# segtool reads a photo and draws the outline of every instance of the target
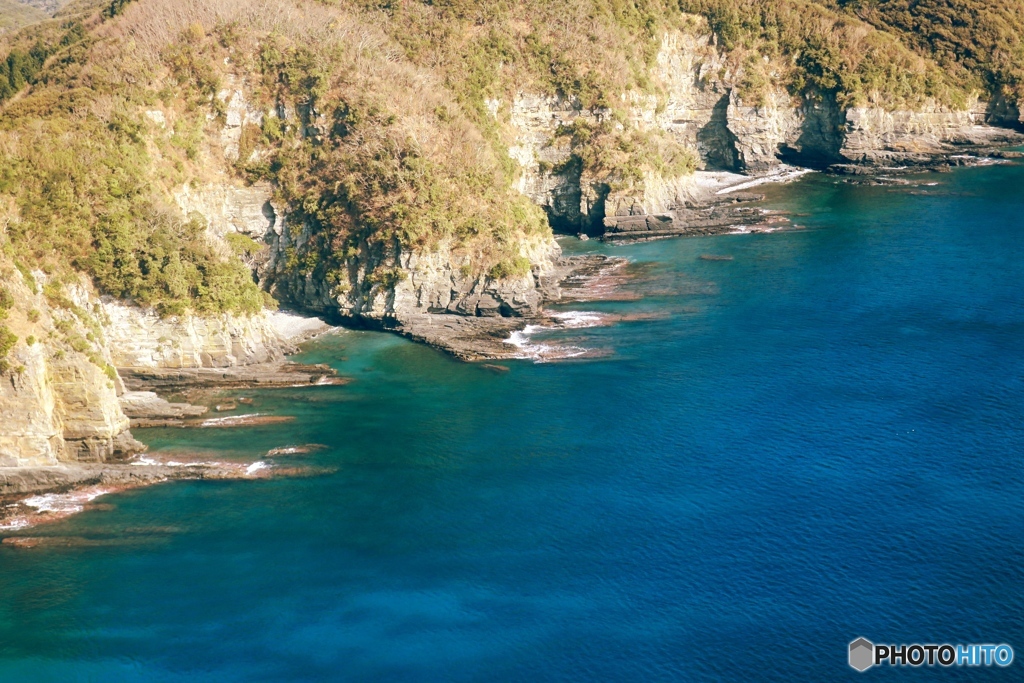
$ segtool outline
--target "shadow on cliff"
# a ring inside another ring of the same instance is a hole
[[[727,91],[714,105],[709,121],[698,131],[697,136],[698,149],[705,160],[708,170],[720,170],[734,172],[740,172],[740,157],[736,145],[738,138],[728,129],[728,109],[730,102],[730,96]]]
[[[779,157],[784,163],[815,169],[823,169],[833,164],[844,162],[842,151],[845,140],[845,111],[839,107],[833,93],[819,96],[806,98],[802,108],[803,120],[800,131],[800,135],[792,145],[784,145],[780,147]]]

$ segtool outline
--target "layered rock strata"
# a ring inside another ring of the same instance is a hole
[[[663,95],[625,94],[630,110],[629,124],[641,130],[658,130],[699,153],[704,169],[754,175],[772,174],[784,163],[849,173],[851,167],[940,166],[952,155],[984,156],[993,146],[1024,141],[1019,132],[995,126],[1020,127],[1019,112],[1005,103],[976,103],[963,112],[928,104],[919,111],[888,111],[880,107],[841,108],[829,94],[798,99],[773,88],[759,95],[755,104],[740,97],[742,74],[718,51],[713,37],[669,32],[664,38],[651,75]],[[506,110],[513,140],[509,155],[520,165],[519,189],[547,211],[555,228],[564,232],[618,236],[639,226],[638,216],[650,216],[649,230],[667,235],[706,234],[699,224],[709,218],[685,210],[719,204],[715,194],[703,192],[699,175],[672,179],[650,174],[640,183],[617,189],[614,175],[596,176],[567,163],[573,149],[556,134],[580,119],[592,123],[610,120],[611,111],[584,109],[576,99],[522,93],[510,102],[492,101],[489,108],[497,118]],[[674,227],[665,228],[665,219],[671,216]]]

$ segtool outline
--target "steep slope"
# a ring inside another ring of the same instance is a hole
[[[0,405],[26,427],[0,446],[7,462],[101,459],[135,448],[115,399],[122,389],[116,367],[222,367],[279,358],[288,345],[267,317],[278,302],[311,313],[402,331],[467,356],[480,355],[459,337],[488,336],[491,350],[524,318],[538,315],[564,273],[551,229],[641,239],[707,229],[707,201],[716,191],[704,169],[761,175],[782,162],[839,169],[933,163],[951,152],[1010,139],[987,124],[1018,124],[1020,21],[993,6],[970,15],[979,35],[948,25],[946,9],[968,0],[913,4],[820,0],[564,0],[392,2],[365,0],[254,2],[246,0],[78,0],[48,19],[3,37],[0,67],[0,281],[11,293],[8,322],[0,321]],[[91,407],[81,420],[59,406]]]
[[[13,30],[45,20],[49,15],[41,9],[17,0],[0,0],[0,35]]]
[[[906,44],[934,60],[954,78],[961,82],[1016,102],[1024,96],[1024,1],[1013,0],[842,0],[839,5],[873,25],[896,35]]]

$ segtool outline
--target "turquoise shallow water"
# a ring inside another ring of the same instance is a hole
[[[298,416],[295,423],[247,429],[139,431],[156,450],[204,450],[245,460],[287,444],[320,443],[328,447],[296,462],[332,468],[325,476],[252,482],[186,482],[109,496],[112,509],[91,511],[46,529],[45,533],[131,541],[111,546],[0,551],[0,681],[832,681],[859,676],[846,665],[846,644],[860,635],[876,642],[1008,642],[1024,658],[1024,167],[1002,166],[922,177],[910,188],[855,186],[817,175],[771,192],[770,205],[799,213],[800,231],[668,241],[621,247],[566,241],[566,249],[602,251],[631,258],[643,300],[573,307],[642,319],[548,335],[547,341],[601,350],[605,358],[561,363],[511,362],[508,374],[458,362],[393,336],[352,331],[314,342],[303,358],[332,364],[356,380],[348,386],[257,392],[253,409]],[[875,670],[861,675],[904,680],[1021,680],[1019,660],[1006,670]],[[701,254],[732,255],[732,261],[700,260]]]

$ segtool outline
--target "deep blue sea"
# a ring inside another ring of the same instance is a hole
[[[628,318],[603,326],[535,334],[531,341],[593,349],[600,357],[553,363],[509,362],[501,373],[383,333],[343,332],[310,344],[302,360],[330,363],[355,381],[346,386],[252,392],[255,411],[297,416],[295,423],[230,430],[138,430],[155,451],[212,452],[212,457],[254,460],[273,447],[317,442],[328,448],[280,463],[330,468],[319,476],[248,482],[182,482],[108,496],[103,507],[32,532],[93,539],[95,547],[0,549],[0,681],[645,681],[1024,680],[1024,167],[1007,165],[915,177],[907,186],[866,186],[818,175],[769,190],[768,206],[793,212],[798,230],[614,246],[564,239],[565,250],[628,257],[639,300],[577,304],[568,309]],[[875,669],[859,675],[847,666],[847,645],[860,635],[877,643],[1009,643],[1018,657],[1008,669]]]

